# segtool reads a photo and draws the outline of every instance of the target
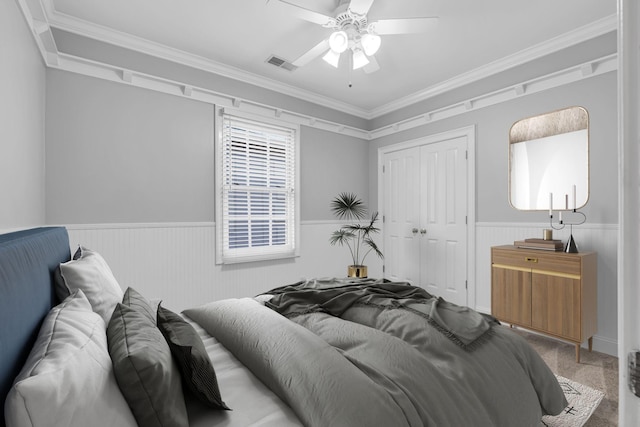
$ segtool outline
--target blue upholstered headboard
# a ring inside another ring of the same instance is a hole
[[[59,263],[68,261],[70,257],[69,239],[66,229],[62,227],[43,227],[0,235],[0,404],[4,407],[6,396],[13,382],[23,365],[36,338],[42,321],[52,306],[57,303],[53,284],[53,273]],[[0,427],[5,427],[4,412],[3,408],[3,416],[0,420]]]

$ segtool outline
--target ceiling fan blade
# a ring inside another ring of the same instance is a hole
[[[368,12],[374,0],[351,0],[348,8],[355,14],[360,15],[366,15]]]
[[[288,1],[283,0],[279,0],[280,5],[281,4],[291,11],[295,15],[300,18],[310,22],[315,23],[322,26],[331,27],[335,27],[335,19],[322,13],[311,10],[304,7]]]
[[[376,21],[371,23],[370,27],[375,34],[382,35],[399,34],[418,33],[425,32],[433,28],[437,25],[439,18],[435,17],[423,17],[419,18],[386,19]]]
[[[380,67],[375,56],[370,56],[368,57],[369,63],[363,67],[363,70],[366,74],[370,74],[380,69]]]
[[[321,55],[329,49],[329,40],[325,39],[312,48],[308,51],[291,63],[298,67],[300,67],[305,65],[317,57]]]

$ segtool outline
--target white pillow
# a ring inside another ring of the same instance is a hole
[[[92,311],[90,303],[81,291],[77,291],[59,305],[53,308],[45,318],[36,341],[26,362],[7,397],[5,405],[6,425],[14,427],[98,426],[137,426],[131,411],[117,384],[108,350],[104,322],[100,316]]]
[[[82,290],[96,313],[102,317],[106,325],[109,321],[117,303],[121,302],[124,294],[107,263],[100,254],[81,246],[74,256],[73,260],[60,264],[59,269],[59,275],[56,279],[56,291],[60,301],[77,290]]]

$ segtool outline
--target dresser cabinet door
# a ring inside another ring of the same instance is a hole
[[[532,298],[531,327],[564,338],[576,341],[581,341],[581,316],[580,309],[581,305],[580,284],[580,279],[571,277],[571,275],[558,275],[538,273],[533,272],[532,277],[531,293]]]
[[[531,326],[531,272],[518,269],[505,268],[493,266],[492,271],[492,314],[497,318],[505,322],[525,326]]]

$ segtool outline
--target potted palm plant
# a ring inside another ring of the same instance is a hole
[[[338,245],[342,246],[346,245],[349,249],[352,259],[352,264],[348,266],[348,277],[364,278],[367,277],[367,266],[363,263],[369,253],[373,252],[381,258],[384,256],[372,238],[373,234],[379,233],[380,229],[375,226],[378,218],[378,213],[374,211],[369,221],[363,224],[359,222],[342,226],[341,228],[333,232],[330,239],[331,245]],[[332,200],[330,207],[331,211],[338,219],[351,221],[352,220],[362,220],[368,217],[368,212],[366,207],[358,196],[352,193],[345,192],[340,194]]]

